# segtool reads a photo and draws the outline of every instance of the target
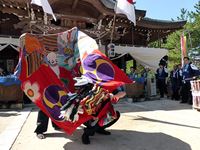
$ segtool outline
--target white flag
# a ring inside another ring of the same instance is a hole
[[[115,13],[125,14],[129,20],[133,22],[135,26],[136,24],[135,9],[134,5],[135,1],[136,0],[117,0],[117,6],[115,11],[117,12]]]
[[[48,0],[32,0],[31,3],[31,4],[35,4],[42,7],[44,12],[45,12],[52,15],[55,21],[56,21],[56,18],[49,3]]]

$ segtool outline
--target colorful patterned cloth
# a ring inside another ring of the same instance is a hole
[[[26,95],[44,112],[60,127],[64,129],[68,134],[72,134],[78,126],[92,118],[91,114],[86,112],[80,113],[77,121],[71,122],[66,120],[60,116],[61,114],[60,108],[68,101],[68,92],[74,92],[74,84],[73,77],[79,76],[82,74],[92,79],[93,82],[98,84],[110,91],[114,90],[125,82],[129,83],[132,82],[121,70],[111,63],[111,61],[103,54],[99,51],[96,42],[91,38],[80,31],[76,28],[72,29],[58,34],[50,35],[45,35],[23,34],[20,38],[20,57],[18,65],[17,65],[15,74],[18,75],[22,83],[22,88]],[[95,111],[94,107],[91,111]]]
[[[82,100],[81,99],[81,104],[83,108],[88,115],[92,115],[97,116],[97,112],[98,113],[102,110],[100,110],[102,107],[103,102],[104,102],[110,98],[110,96],[108,90],[106,90],[102,88],[99,86],[95,85],[92,90],[91,90],[89,95],[87,96]]]

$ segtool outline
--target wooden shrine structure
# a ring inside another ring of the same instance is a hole
[[[26,32],[39,33],[54,33],[61,32],[76,26],[81,30],[89,35],[98,41],[99,39],[103,45],[110,41],[114,13],[114,0],[68,0],[64,1],[56,0],[48,0],[56,16],[57,20],[56,23],[52,18],[52,16],[44,14],[42,8],[36,5],[30,4],[30,0],[0,0],[0,35],[20,36],[21,34]],[[136,9],[136,26],[125,17],[127,16],[123,15],[117,14],[116,19],[114,32],[113,37],[113,43],[118,44],[124,44],[140,46],[147,46],[147,44],[153,41],[166,38],[169,34],[181,28],[185,25],[186,21],[164,21],[146,18],[146,11]]]
[[[77,26],[80,30],[84,32],[96,40],[98,44],[106,45],[110,43],[111,39],[111,32],[113,31],[112,42],[117,45],[141,46],[145,47],[151,42],[159,40],[159,44],[170,34],[175,31],[183,28],[187,21],[165,21],[148,18],[146,16],[146,11],[142,10],[136,9],[136,25],[129,21],[125,15],[117,14],[116,17],[114,29],[113,30],[114,11],[115,0],[48,0],[58,21],[53,20],[52,16],[48,15],[43,12],[42,7],[30,4],[31,0],[0,0],[0,50],[2,47],[6,47],[6,49],[0,51],[0,67],[2,66],[6,67],[9,63],[11,67],[17,64],[18,55],[16,50],[13,50],[13,46],[17,46],[16,44],[10,43],[5,39],[15,38],[19,38],[20,35],[27,32],[38,34],[50,34],[65,31],[73,27]],[[126,58],[119,60],[121,64],[125,64],[125,60],[130,59],[131,58]]]

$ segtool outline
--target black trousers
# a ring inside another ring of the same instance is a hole
[[[172,99],[179,100],[180,99],[179,90],[180,89],[175,89],[174,91],[173,89],[172,98]]]
[[[164,93],[168,94],[167,93],[167,86],[165,82],[165,79],[158,79],[157,84],[158,84],[158,88],[160,93],[160,97],[163,98],[164,97]]]
[[[177,82],[173,82],[172,85],[172,99],[179,100],[180,98],[180,94],[179,93],[180,87]]]
[[[49,118],[45,113],[40,110],[39,109],[37,121],[37,126],[34,132],[37,134],[41,134],[47,131],[48,126]],[[55,123],[54,124],[52,120],[52,126],[55,128],[59,128]]]
[[[101,127],[98,125],[98,121],[95,126],[91,126],[90,120],[87,122],[83,124],[86,125],[87,128],[84,129],[84,133],[82,133],[88,136],[94,135],[95,132],[99,130],[101,130],[107,128],[111,126],[115,123],[118,122],[116,121],[120,118],[120,114],[117,110],[116,114],[117,112],[117,118],[112,121],[106,125]]]
[[[182,84],[182,92],[181,90],[182,101],[183,103],[187,103],[192,104],[192,95],[190,82],[185,82],[187,83]]]

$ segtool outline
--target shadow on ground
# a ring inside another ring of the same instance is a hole
[[[112,134],[108,136],[96,134],[90,138],[92,144],[88,145],[83,145],[81,142],[81,136],[83,131],[81,130],[77,130],[72,136],[68,136],[64,133],[56,133],[46,134],[46,138],[61,137],[66,137],[64,138],[72,140],[68,142],[62,147],[66,150],[74,149],[79,150],[123,150],[174,150],[191,150],[191,149],[190,145],[184,142],[179,139],[173,137],[162,133],[147,133],[134,131],[114,130],[109,130],[113,133]]]
[[[116,104],[112,105],[117,109],[115,110],[119,110],[121,113],[134,112],[148,111],[161,110],[168,111],[175,110],[181,110],[192,109],[192,106],[187,104],[180,104],[179,101],[174,101],[166,99],[164,100],[154,100],[139,102],[127,102],[127,101],[123,99],[124,100],[120,100],[120,102]],[[27,108],[32,108],[32,111],[37,111],[40,109],[33,103],[29,104],[25,104],[23,108],[20,111],[27,111],[26,107]],[[5,111],[9,111],[12,109],[8,109]],[[19,111],[19,109],[17,110],[18,111]]]
[[[178,101],[174,101],[166,99],[167,100],[155,100],[151,101],[135,102],[125,102],[125,101],[118,104],[114,105],[116,109],[116,110],[120,110],[121,113],[134,112],[149,111],[162,110],[166,111],[179,110],[191,110],[192,108],[192,106],[187,104],[180,104],[180,102]]]
[[[8,113],[0,112],[0,117],[8,117],[21,115],[18,113]]]
[[[200,129],[200,125],[199,127],[195,126],[191,126],[189,125],[176,123],[165,121],[154,119],[149,118],[141,116],[136,116],[139,118],[133,120],[147,121],[148,122],[153,122],[166,124],[178,126],[182,127],[186,127],[196,129]]]

